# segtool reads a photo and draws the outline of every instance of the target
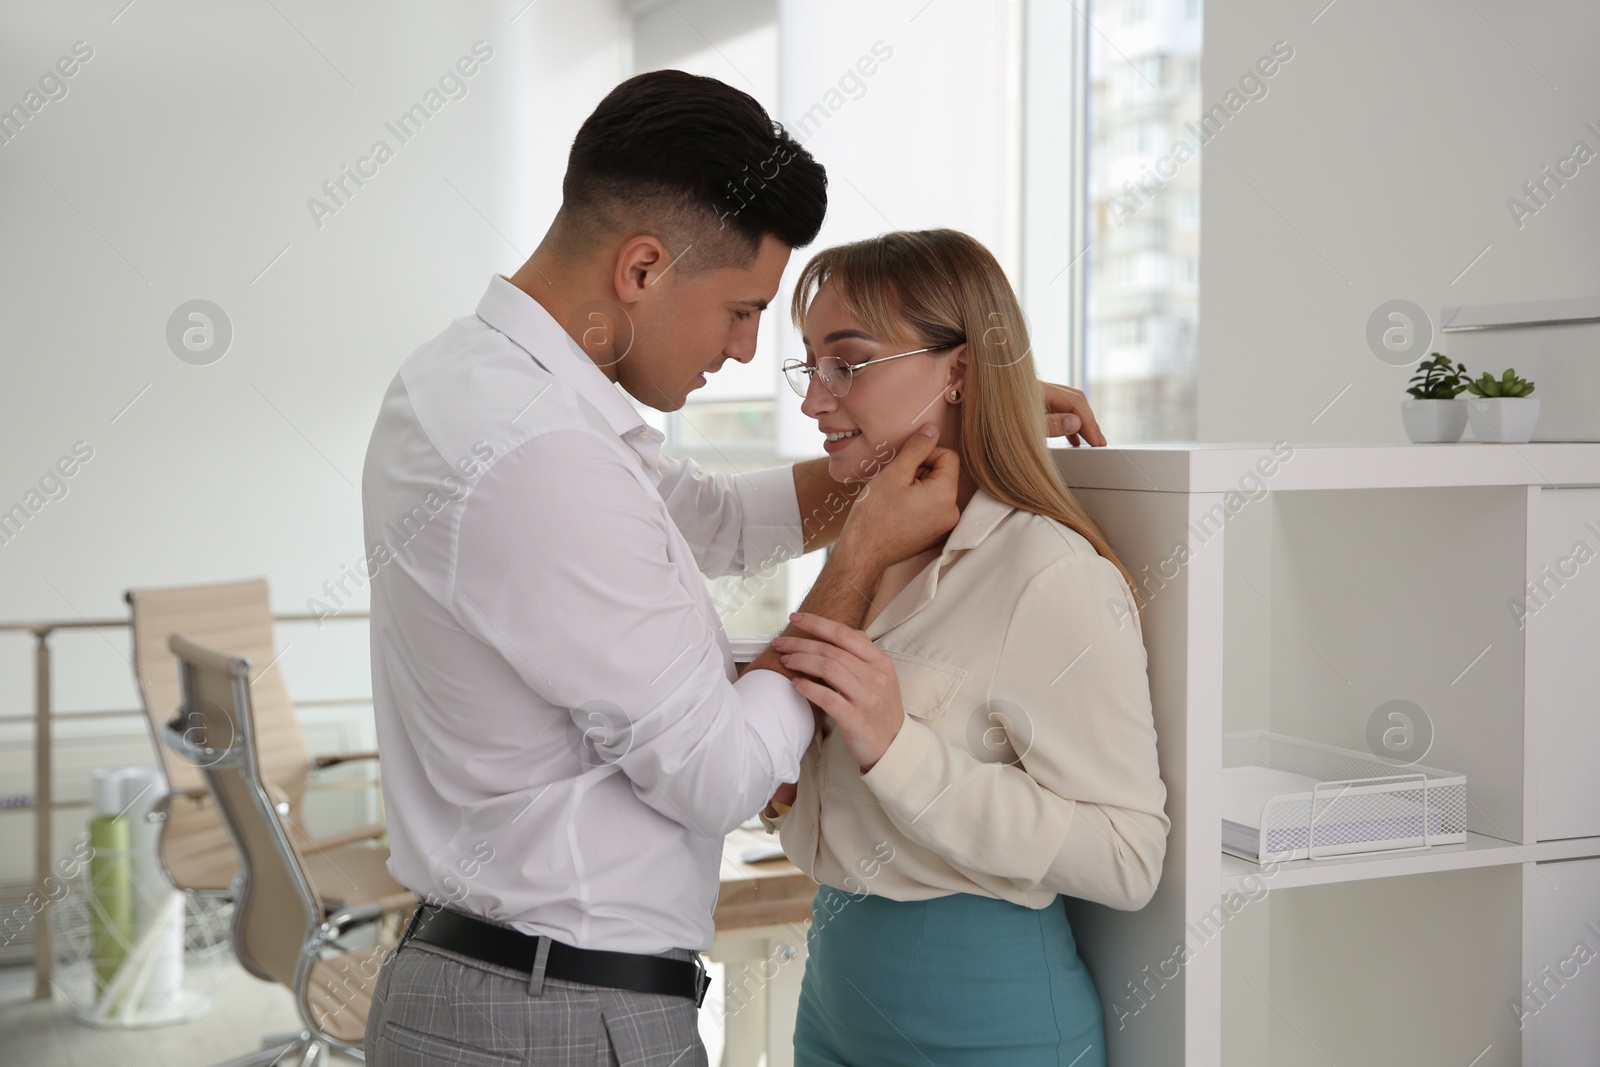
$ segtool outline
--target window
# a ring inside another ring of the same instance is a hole
[[[1200,17],[1199,1],[1147,7],[1141,0],[1092,0],[1088,18],[1104,32],[1087,34],[1087,144],[1116,146],[1116,152],[1090,152],[1084,180],[1088,250],[1083,307],[1083,385],[1109,439],[1122,443],[1194,440],[1197,433],[1195,401],[1195,341],[1198,321],[1199,159],[1193,155],[1180,163],[1170,158],[1174,144],[1193,141],[1184,124],[1198,120],[1198,93],[1157,93],[1165,71],[1180,72],[1186,89],[1199,84],[1200,37],[1182,30],[1186,19]],[[1139,108],[1117,107],[1107,89],[1131,78],[1139,94]]]
[[[1142,62],[1142,82],[1148,91],[1159,91],[1163,83],[1163,72],[1164,68],[1163,57],[1159,55],[1152,55],[1144,58]]]

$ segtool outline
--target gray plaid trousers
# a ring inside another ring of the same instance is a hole
[[[698,1032],[696,1003],[685,997],[634,992],[545,977],[543,958],[530,976],[429,944],[408,939],[384,963],[375,987],[365,1035],[366,1059],[374,1067],[708,1067],[707,1054]],[[691,961],[696,953],[678,948],[662,955]]]

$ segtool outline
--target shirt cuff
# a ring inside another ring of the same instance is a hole
[[[745,671],[734,684],[748,722],[767,747],[770,764],[780,783],[798,781],[800,762],[813,737],[815,723],[808,700],[795,690],[789,679],[781,673],[763,668]],[[767,797],[777,788],[775,782]]]
[[[904,719],[899,732],[873,767],[861,777],[887,809],[911,810],[919,812],[933,801],[948,783],[940,783],[919,772],[935,740],[934,733],[925,725],[907,714]]]
[[[744,573],[753,574],[803,554],[804,545],[798,497],[792,465],[781,465],[734,477],[734,485],[739,496],[743,519],[742,558],[745,562]]]

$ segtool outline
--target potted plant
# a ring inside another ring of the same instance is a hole
[[[1421,363],[1407,390],[1412,398],[1403,400],[1401,406],[1402,420],[1409,438],[1413,443],[1445,443],[1459,441],[1466,427],[1468,416],[1466,401],[1457,398],[1467,387],[1462,377],[1467,368],[1458,362],[1453,368],[1449,358],[1435,351],[1429,360]]]
[[[1470,424],[1475,438],[1482,442],[1516,443],[1529,442],[1538,421],[1540,400],[1530,396],[1534,389],[1534,383],[1517,376],[1513,368],[1507,368],[1498,380],[1487,371],[1475,381],[1469,381],[1465,388],[1474,395],[1468,399]]]

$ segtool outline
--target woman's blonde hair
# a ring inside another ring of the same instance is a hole
[[[843,308],[882,340],[952,348],[965,342],[967,354],[962,406],[960,460],[978,486],[1005,504],[1058,520],[1081,535],[1122,573],[1138,610],[1142,607],[1133,578],[1110,545],[1102,530],[1064,483],[1046,445],[1045,406],[1020,305],[999,263],[979,241],[957,230],[899,231],[822,250],[805,265],[794,292],[790,315],[803,333],[807,310],[817,289],[831,281]]]

